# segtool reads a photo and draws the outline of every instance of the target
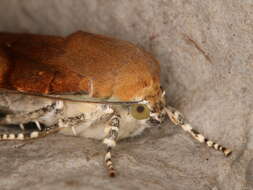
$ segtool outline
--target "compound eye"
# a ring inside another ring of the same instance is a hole
[[[149,117],[150,117],[150,111],[148,107],[146,106],[148,105],[142,104],[134,104],[132,105],[131,106],[131,111],[130,109],[131,114],[135,119],[140,120],[145,119]]]

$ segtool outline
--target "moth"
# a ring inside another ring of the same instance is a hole
[[[118,140],[141,134],[145,128],[161,125],[168,117],[175,125],[180,127],[198,141],[221,152],[227,157],[232,151],[210,140],[192,128],[180,112],[166,104],[165,92],[162,88],[160,82],[160,66],[157,60],[144,50],[126,41],[80,31],[65,37],[29,34],[0,33],[0,111],[6,114],[0,120],[0,126],[7,126],[18,125],[21,129],[14,132],[8,132],[0,134],[0,140],[27,140],[42,137],[58,132],[68,135],[74,135],[101,140],[106,145],[105,164],[111,177],[116,175],[112,158],[112,150]],[[38,127],[32,131],[26,130],[26,124],[33,121]],[[38,108],[31,105],[35,102],[40,105]]]

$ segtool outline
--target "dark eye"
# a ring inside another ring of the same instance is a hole
[[[146,106],[148,105],[142,104],[133,104],[131,107],[131,115],[136,119],[140,120],[148,118],[150,115],[150,111],[148,107]]]
[[[138,113],[142,113],[145,109],[143,105],[138,105],[136,109],[136,110]]]

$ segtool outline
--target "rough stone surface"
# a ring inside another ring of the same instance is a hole
[[[36,141],[24,143],[10,142],[0,142],[0,155],[0,186],[2,190],[19,189],[41,189],[45,190],[54,189],[85,189],[89,190],[102,189],[149,189],[198,190],[248,190],[253,189],[253,58],[253,1],[249,0],[240,1],[236,0],[209,0],[205,1],[193,0],[147,0],[143,1],[123,0],[92,0],[88,1],[72,0],[35,1],[31,0],[1,0],[0,7],[0,31],[25,32],[65,35],[77,30],[83,30],[112,36],[131,41],[143,47],[149,51],[160,61],[162,69],[162,82],[167,92],[168,102],[183,112],[189,120],[196,128],[207,136],[233,149],[233,155],[229,158],[196,142],[181,130],[168,124],[161,129],[154,129],[147,131],[140,137],[120,142],[114,152],[114,159],[119,175],[115,180],[108,177],[104,168],[103,161],[104,148],[101,143],[93,140],[56,135]]]

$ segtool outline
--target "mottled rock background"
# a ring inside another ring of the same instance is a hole
[[[181,130],[170,124],[165,125],[162,129],[153,129],[145,132],[143,136],[120,142],[115,151],[115,161],[119,175],[116,179],[108,178],[103,162],[104,149],[101,143],[93,140],[57,135],[29,143],[25,145],[15,142],[0,142],[0,149],[0,186],[2,190],[19,189],[41,189],[45,190],[54,189],[145,189],[198,190],[248,190],[253,189],[253,62],[253,0],[208,0],[204,1],[194,0],[145,0],[141,1],[127,0],[53,0],[49,1],[19,0],[0,0],[0,30],[5,31],[65,35],[77,30],[81,30],[108,35],[130,41],[143,47],[149,51],[160,61],[162,70],[162,82],[167,92],[169,103],[183,112],[189,120],[197,129],[211,138],[233,149],[233,155],[227,159],[220,153],[210,149],[195,141]]]

